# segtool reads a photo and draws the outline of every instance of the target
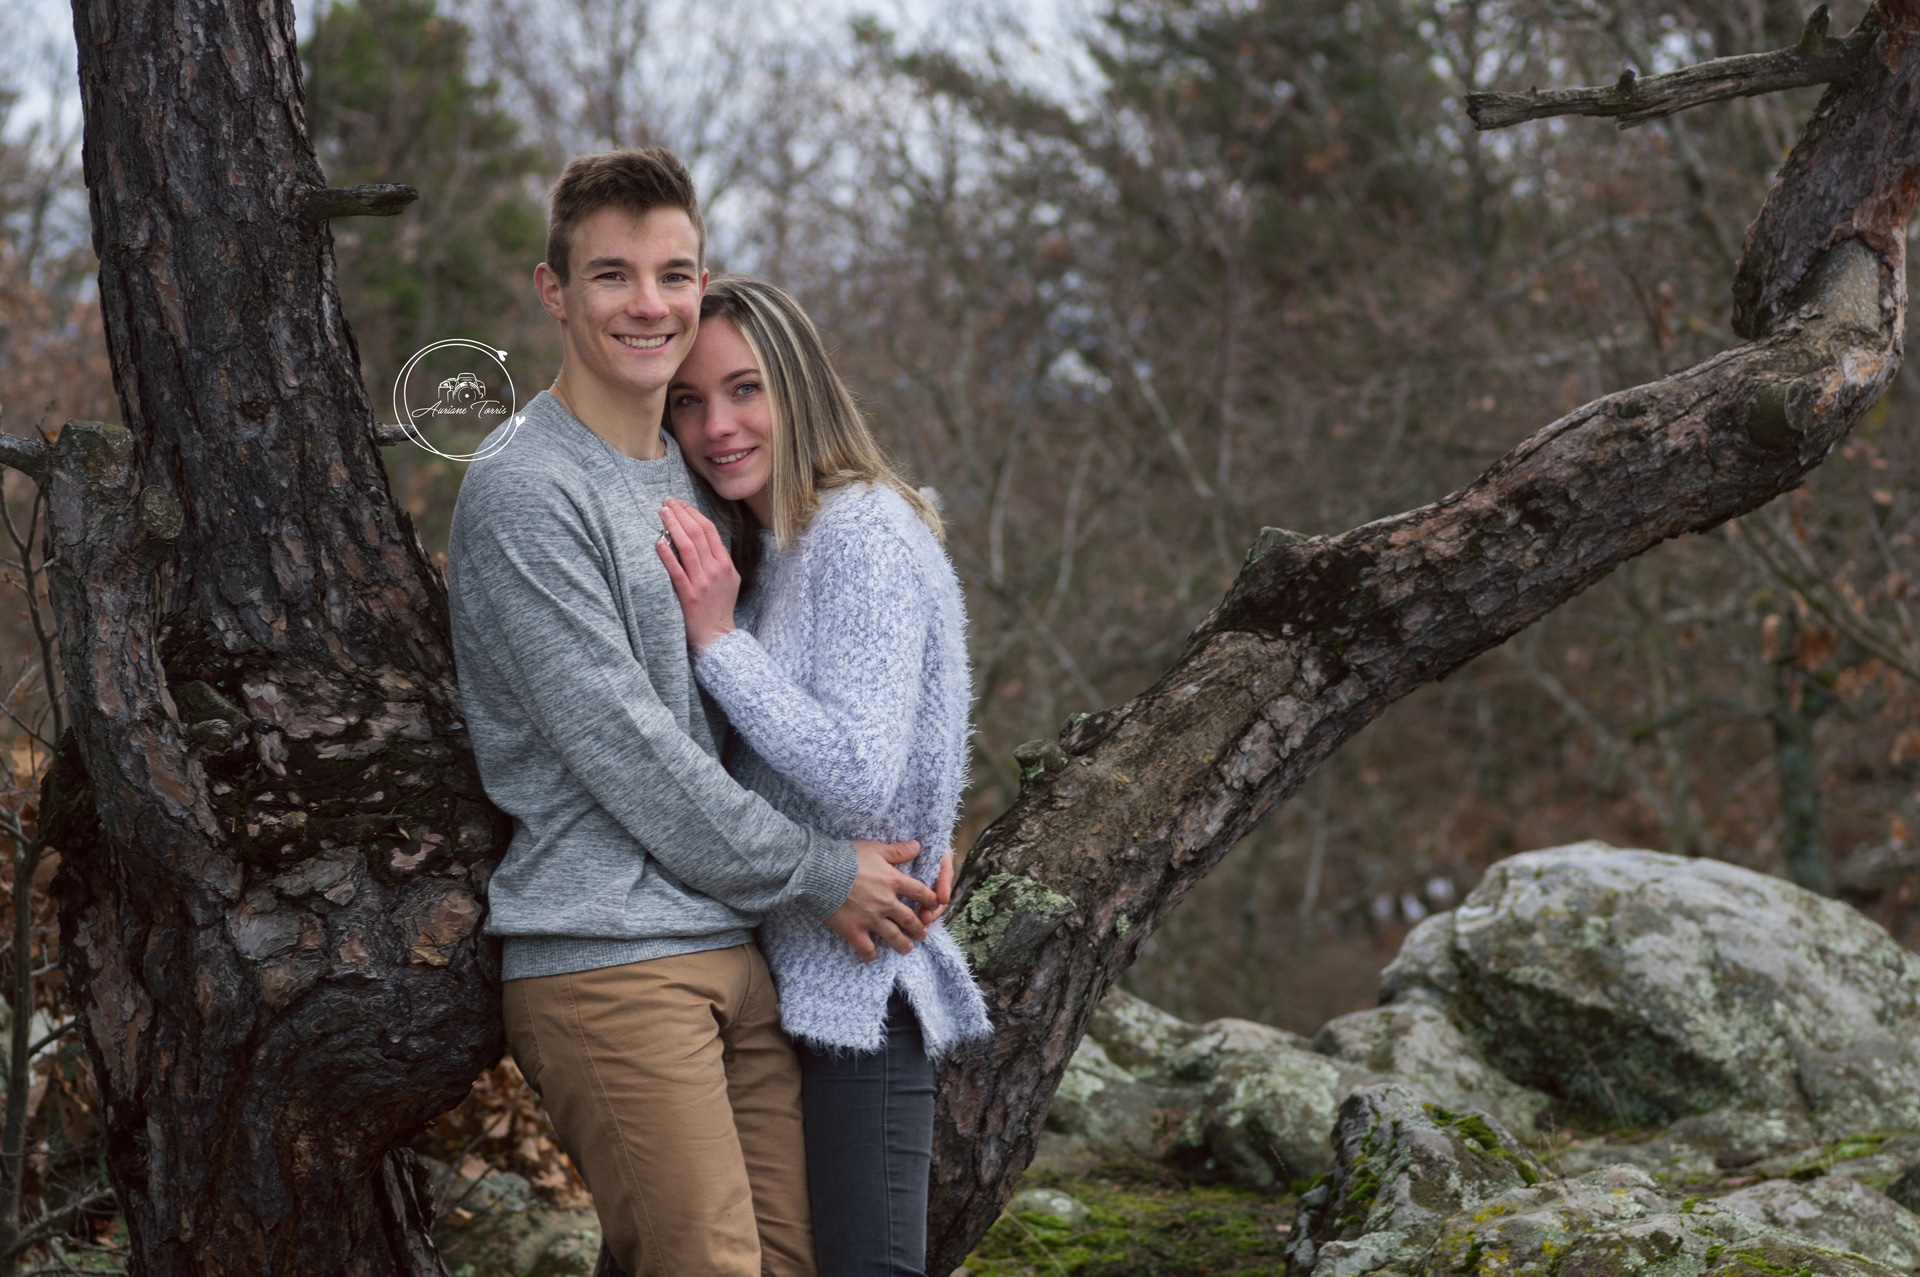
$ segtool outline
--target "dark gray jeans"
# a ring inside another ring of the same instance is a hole
[[[928,1188],[934,1108],[933,1069],[925,1051],[921,1030],[907,1000],[896,991],[889,1003],[884,1048],[871,1053],[828,1053],[797,1042],[802,1074],[802,1103],[818,1277],[924,1277]]]

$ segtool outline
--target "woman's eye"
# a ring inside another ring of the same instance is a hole
[[[735,389],[736,396],[744,397],[759,392],[760,388],[759,384],[755,382],[742,382],[737,385]]]

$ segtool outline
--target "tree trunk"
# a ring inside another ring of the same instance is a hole
[[[1153,687],[1132,701],[1067,727],[1058,747],[1023,746],[1033,777],[1016,804],[984,833],[967,864],[951,923],[983,977],[997,1030],[992,1040],[951,1057],[940,1075],[928,1272],[950,1272],[995,1218],[1031,1153],[1053,1092],[1098,1000],[1159,922],[1240,837],[1298,788],[1314,767],[1401,696],[1460,667],[1662,540],[1712,528],[1794,487],[1876,401],[1897,369],[1904,341],[1905,231],[1920,176],[1920,137],[1913,106],[1920,84],[1920,9],[1913,0],[1879,0],[1875,42],[1850,82],[1828,92],[1752,228],[1735,284],[1737,329],[1750,343],[1655,383],[1589,403],[1526,440],[1471,485],[1429,506],[1330,537],[1304,539],[1269,528],[1220,606],[1195,632],[1182,659]]]
[[[305,133],[292,7],[203,0],[74,3],[85,130],[84,154],[105,326],[125,427],[69,422],[49,458],[49,570],[73,729],[50,795],[65,962],[103,1100],[111,1177],[130,1227],[136,1273],[439,1274],[417,1162],[394,1146],[460,1097],[502,1050],[496,973],[477,935],[486,876],[505,840],[461,738],[443,585],[388,491],[353,341],[339,310],[327,223],[302,217],[302,196],[325,183]]]

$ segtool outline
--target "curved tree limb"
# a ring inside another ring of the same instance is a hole
[[[1879,0],[1877,29],[1855,75],[1824,98],[1751,231],[1738,275],[1746,344],[1670,377],[1587,404],[1531,436],[1470,485],[1430,505],[1326,538],[1266,537],[1173,669],[1140,697],[1073,725],[1061,737],[1063,757],[1041,760],[1021,798],[981,838],[967,864],[951,925],[977,961],[998,1031],[988,1043],[955,1053],[941,1071],[928,1271],[950,1271],[994,1219],[1032,1150],[1052,1094],[1098,1000],[1166,914],[1245,832],[1299,788],[1313,768],[1401,696],[1466,664],[1661,541],[1714,527],[1796,486],[1881,395],[1901,361],[1905,319],[1904,232],[1920,177],[1920,122],[1912,108],[1920,82],[1920,7],[1915,0]]]
[[[1828,38],[1828,7],[1823,3],[1809,18],[1800,41],[1788,48],[1718,59],[1641,80],[1629,68],[1610,86],[1468,94],[1467,111],[1476,128],[1485,132],[1532,120],[1572,114],[1616,118],[1622,130],[1706,103],[1812,85],[1840,82],[1852,77],[1877,33],[1871,19],[1844,39]]]

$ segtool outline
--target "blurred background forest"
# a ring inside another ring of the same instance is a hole
[[[399,368],[427,342],[465,336],[507,349],[524,402],[557,369],[558,335],[532,296],[547,184],[572,153],[663,141],[688,158],[711,214],[710,267],[771,277],[811,309],[884,441],[913,479],[939,490],[971,614],[978,749],[964,835],[974,835],[1017,790],[1013,746],[1147,687],[1226,586],[1262,525],[1328,534],[1441,497],[1549,420],[1604,392],[1657,378],[1731,345],[1728,286],[1743,234],[1818,90],[1722,104],[1623,133],[1598,120],[1562,120],[1477,136],[1462,103],[1476,89],[1591,83],[1794,42],[1807,15],[1799,0],[1120,0],[1035,15],[982,2],[824,19],[816,6],[732,0],[351,0],[301,11],[309,123],[331,183],[409,182],[422,197],[399,217],[334,222],[340,290],[381,420]],[[1413,922],[1456,901],[1503,855],[1585,838],[1727,860],[1844,896],[1920,947],[1920,651],[1915,536],[1920,530],[1920,401],[1910,372],[1809,485],[1735,526],[1659,548],[1512,642],[1388,712],[1231,854],[1150,942],[1126,986],[1188,1019],[1234,1014],[1309,1033],[1332,1016],[1372,1004],[1377,975]],[[71,96],[72,64],[19,41],[0,70],[0,401],[16,434],[117,414],[96,313]],[[27,820],[51,722],[30,587],[30,485],[8,473],[13,592],[0,602],[11,809]],[[404,445],[385,451],[393,487],[430,551],[442,551],[461,467]],[[522,1136],[463,1127],[501,1151]],[[1835,29],[1851,29],[1865,4],[1843,0]]]

